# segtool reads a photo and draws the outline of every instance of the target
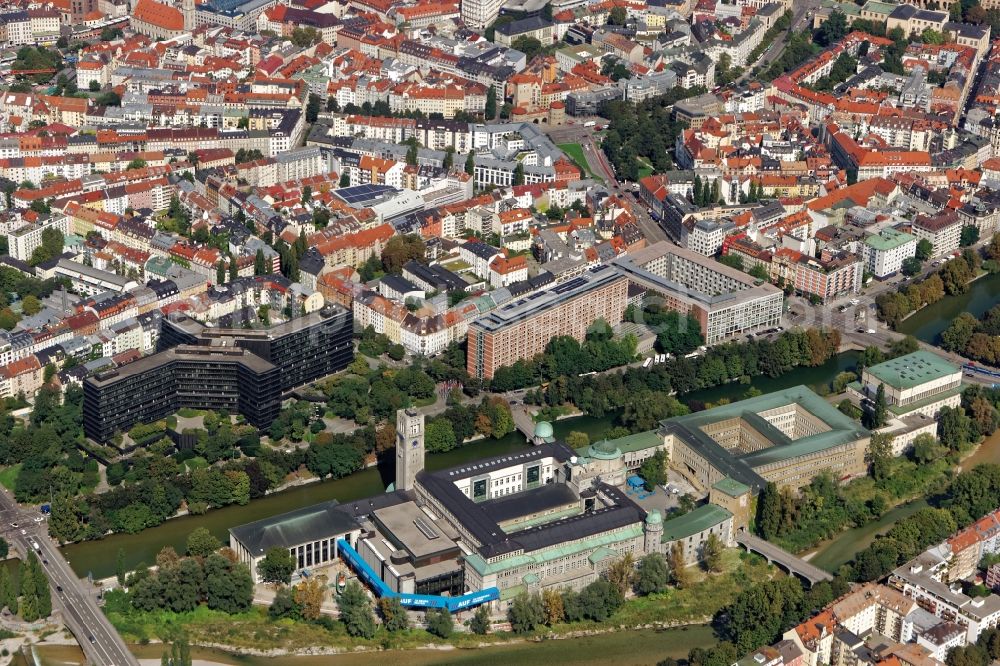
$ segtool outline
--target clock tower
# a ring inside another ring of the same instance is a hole
[[[396,467],[395,478],[395,490],[413,490],[417,473],[423,470],[425,454],[424,441],[424,416],[415,409],[410,408],[397,411]]]

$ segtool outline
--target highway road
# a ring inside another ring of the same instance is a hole
[[[96,588],[86,581],[78,578],[47,533],[47,522],[37,520],[41,513],[21,507],[6,490],[0,490],[0,518],[3,522],[0,530],[11,545],[23,555],[34,549],[50,582],[53,608],[61,610],[64,623],[77,638],[90,664],[98,666],[138,666],[138,661],[130,652],[122,639],[98,606]]]

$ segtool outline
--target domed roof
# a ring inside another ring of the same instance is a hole
[[[646,520],[646,524],[649,525],[662,524],[663,520],[661,515],[658,510],[653,510],[647,514]]]
[[[606,440],[602,440],[590,445],[590,456],[594,458],[610,460],[620,457],[622,455],[620,449],[612,442]]]
[[[539,421],[534,428],[534,433],[535,437],[544,438],[550,438],[554,436],[553,426],[548,421]]]

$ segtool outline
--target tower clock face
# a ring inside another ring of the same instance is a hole
[[[416,448],[419,446],[419,442],[416,440],[415,439],[412,443],[412,447],[415,448]]]

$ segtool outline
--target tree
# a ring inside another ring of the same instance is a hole
[[[491,621],[489,611],[485,605],[480,605],[476,610],[472,618],[469,623],[469,628],[474,634],[481,635],[487,635],[491,626]]]
[[[915,256],[903,260],[902,265],[902,271],[904,275],[909,276],[917,275],[922,269],[922,262]]]
[[[454,160],[455,150],[453,146],[450,145],[445,148],[445,156],[442,163],[442,167],[447,171],[451,171],[454,165]]]
[[[262,249],[258,248],[255,255],[254,270],[254,275],[258,276],[266,274],[268,271],[268,266],[265,260],[265,257]]]
[[[513,178],[513,185],[523,185],[525,182],[525,171],[524,166],[522,162],[518,161],[514,171]]]
[[[418,147],[416,143],[411,143],[408,148],[405,158],[407,164],[415,167],[418,163]]]
[[[322,607],[326,594],[326,579],[322,576],[311,576],[304,579],[293,588],[293,597],[296,603],[300,606],[302,617],[311,620],[318,620],[322,614]],[[365,596],[364,603],[370,612],[370,606]]]
[[[226,281],[226,268],[224,260],[220,260],[217,265],[216,270],[216,284],[224,284]]]
[[[916,257],[923,262],[930,258],[933,254],[933,245],[928,239],[923,238],[918,241],[916,248]]]
[[[322,103],[320,96],[314,93],[309,93],[305,114],[306,123],[314,123],[318,118]]]
[[[671,572],[675,586],[681,589],[688,587],[691,581],[689,569],[687,569],[683,546],[680,541],[675,541],[671,547],[669,554],[669,563]]]
[[[345,170],[341,175],[338,183],[340,188],[345,188],[350,186],[351,182],[349,173]]]
[[[607,574],[608,580],[623,598],[632,585],[635,573],[635,560],[633,555],[629,552],[622,557],[614,561],[609,567]]]
[[[369,599],[359,584],[352,580],[346,586],[344,590],[337,599],[341,619],[349,635],[371,639],[376,634],[376,627]]]
[[[17,614],[19,609],[18,600],[18,591],[9,571],[5,566],[0,569],[0,608],[6,607],[12,614]]]
[[[586,433],[578,431],[572,431],[565,437],[565,443],[573,449],[577,449],[585,447],[590,444],[590,438]]]
[[[653,455],[648,458],[640,465],[639,474],[645,482],[645,487],[647,491],[653,491],[657,485],[664,485],[667,481],[667,472],[668,456],[665,448],[658,448]]]
[[[425,622],[428,632],[441,638],[448,638],[454,630],[454,622],[451,614],[447,609],[441,608],[439,609],[431,609],[425,612]]]
[[[872,433],[867,453],[868,462],[871,476],[877,481],[881,481],[888,478],[891,470],[892,450],[892,436],[887,433]]]
[[[545,619],[545,624],[549,626],[562,622],[565,618],[565,612],[562,594],[559,591],[551,589],[544,589],[541,596]]]
[[[116,558],[116,577],[119,587],[125,587],[126,575],[125,553],[123,549],[119,547]]]
[[[781,518],[781,506],[779,494],[776,484],[768,481],[761,492],[758,502],[758,509],[757,524],[761,537],[767,540],[772,540],[778,535]]]
[[[529,633],[544,623],[545,618],[544,607],[541,597],[537,594],[528,594],[522,591],[514,600],[508,610],[508,619],[514,632],[520,634]]]
[[[887,421],[887,404],[884,384],[880,383],[877,389],[875,398],[866,407],[863,417],[863,424],[870,429],[876,429],[885,425]]]
[[[621,6],[616,6],[611,9],[607,21],[607,25],[624,26],[627,19],[627,12],[625,8]]]
[[[41,311],[42,306],[38,298],[32,294],[28,294],[22,301],[22,311],[25,315],[30,316],[34,315]]]
[[[469,175],[475,175],[475,152],[472,150],[470,150],[467,156],[465,164],[465,172]]]
[[[816,32],[813,41],[820,46],[827,47],[832,45],[839,41],[847,34],[848,28],[846,17],[844,13],[839,10],[834,10]]]
[[[289,585],[291,577],[296,567],[296,561],[287,548],[273,547],[266,552],[265,557],[257,564],[257,573],[261,580],[267,583]]]
[[[485,117],[488,121],[496,118],[497,110],[496,90],[494,86],[491,85],[488,87],[485,105]]]
[[[968,225],[961,228],[960,247],[967,247],[973,245],[978,242],[980,234],[979,228],[974,225]]]
[[[217,551],[222,547],[222,543],[204,527],[199,527],[192,531],[187,538],[186,544],[188,555],[196,557],[205,557]]]
[[[403,265],[412,260],[423,260],[426,252],[426,245],[417,234],[395,235],[386,243],[381,255],[382,265],[387,273],[399,275],[402,271]]]
[[[953,451],[960,451],[968,446],[971,436],[971,425],[970,420],[960,408],[943,407],[939,412],[937,433],[939,441]]]
[[[378,607],[385,627],[387,631],[392,632],[403,631],[409,628],[409,622],[407,614],[400,601],[397,597],[384,597],[379,600]]]
[[[41,244],[49,256],[56,257],[62,253],[64,246],[64,233],[57,228],[53,227],[47,227],[42,231],[41,238]]]
[[[714,532],[709,534],[703,547],[702,557],[707,570],[711,572],[720,572],[722,569],[722,558],[724,547],[721,541]]]
[[[425,429],[425,442],[427,451],[432,452],[444,452],[449,451],[455,448],[458,442],[451,422],[445,418],[437,418],[428,422]]]
[[[661,592],[666,589],[669,578],[669,572],[667,562],[663,555],[657,552],[651,552],[640,559],[635,581],[636,591],[642,595],[647,595]]]

